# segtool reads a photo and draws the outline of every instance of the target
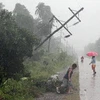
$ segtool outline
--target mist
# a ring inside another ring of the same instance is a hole
[[[34,16],[35,16],[35,11],[36,7],[39,2],[43,2],[51,7],[51,9],[54,15],[60,20],[67,21],[73,14],[69,11],[68,7],[69,7],[73,10],[79,11],[78,10],[82,7],[84,7],[84,9],[83,11],[79,13],[79,17],[81,21],[79,24],[73,26],[74,23],[78,21],[76,18],[74,18],[69,22],[67,26],[68,26],[68,28],[72,34],[73,35],[66,39],[66,40],[70,45],[74,47],[76,51],[83,50],[84,50],[84,47],[90,43],[95,43],[95,41],[99,39],[100,35],[99,32],[100,32],[99,28],[100,24],[99,22],[100,14],[99,10],[100,12],[100,0],[85,0],[87,1],[81,0],[59,0],[59,2],[56,0],[41,0],[43,1],[39,0],[34,1],[30,0],[26,1],[22,0],[11,0],[9,1],[5,0],[1,0],[1,2],[6,6],[4,7],[11,11],[14,9],[15,4],[19,2],[20,3],[26,6],[30,13]],[[63,31],[65,35],[69,33],[63,29]],[[56,35],[58,34],[60,33],[56,33]]]
[[[61,87],[63,82],[64,76],[67,74],[66,83],[70,82],[74,83],[75,87],[76,87],[75,92],[73,96],[73,100],[78,96],[79,99],[81,95],[78,87],[82,85],[84,80],[87,75],[91,78],[90,66],[86,72],[87,66],[89,66],[89,61],[92,56],[97,56],[98,63],[97,66],[99,66],[100,62],[99,63],[100,57],[96,55],[100,55],[100,39],[99,28],[100,24],[99,20],[100,16],[100,0],[42,0],[1,0],[0,3],[0,61],[0,87],[1,93],[0,98],[3,100],[7,99],[8,100],[14,100],[12,99],[21,100],[32,100],[41,97],[45,98],[45,94],[46,92],[46,97],[49,97],[49,100],[56,99],[62,100],[62,96],[55,93],[62,93],[58,91]],[[62,88],[66,94],[69,88],[67,83],[66,89]],[[93,51],[90,56],[86,55],[88,51]],[[83,86],[82,89],[83,90],[90,93]],[[74,81],[70,81],[72,74],[74,74],[72,80]],[[71,96],[66,95],[68,100],[69,100]],[[82,84],[79,84],[80,79],[82,79]],[[81,57],[86,59],[81,61]],[[73,72],[76,67],[75,74]],[[89,85],[90,83],[88,80],[87,82]],[[100,76],[98,71],[97,75]],[[90,87],[93,88],[93,92],[95,87]],[[49,93],[50,91],[50,95],[47,95]],[[97,73],[95,72],[93,75]],[[93,70],[93,65],[92,68]],[[96,95],[97,97],[97,92]]]

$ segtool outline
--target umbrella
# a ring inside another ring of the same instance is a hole
[[[99,54],[96,52],[90,51],[92,52],[89,52],[85,55],[90,56],[97,56]]]

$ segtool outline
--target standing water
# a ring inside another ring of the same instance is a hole
[[[97,62],[96,65],[96,72],[97,72],[95,76],[94,76],[91,68],[91,64],[90,66],[89,64],[91,60],[92,59],[86,58],[85,58],[83,63],[82,64],[79,59],[79,75],[80,90],[80,100],[100,100],[100,62]]]

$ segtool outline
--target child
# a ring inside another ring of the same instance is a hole
[[[91,66],[93,71],[93,75],[97,74],[96,73],[95,69],[96,65],[96,61],[95,56],[92,56],[92,59],[90,63],[89,64],[89,65],[92,64]]]

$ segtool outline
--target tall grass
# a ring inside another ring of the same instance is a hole
[[[45,92],[45,86],[44,82],[46,82],[49,77],[59,71],[73,63],[73,61],[76,59],[73,57],[68,55],[64,52],[62,52],[58,54],[46,54],[41,57],[42,58],[37,61],[35,61],[31,59],[26,59],[23,64],[24,64],[25,68],[25,72],[30,73],[30,77],[26,78],[26,80],[19,80],[9,79],[4,82],[0,88],[0,96],[2,99],[3,100],[31,100],[35,97],[37,97],[41,95],[42,95],[43,92]]]

